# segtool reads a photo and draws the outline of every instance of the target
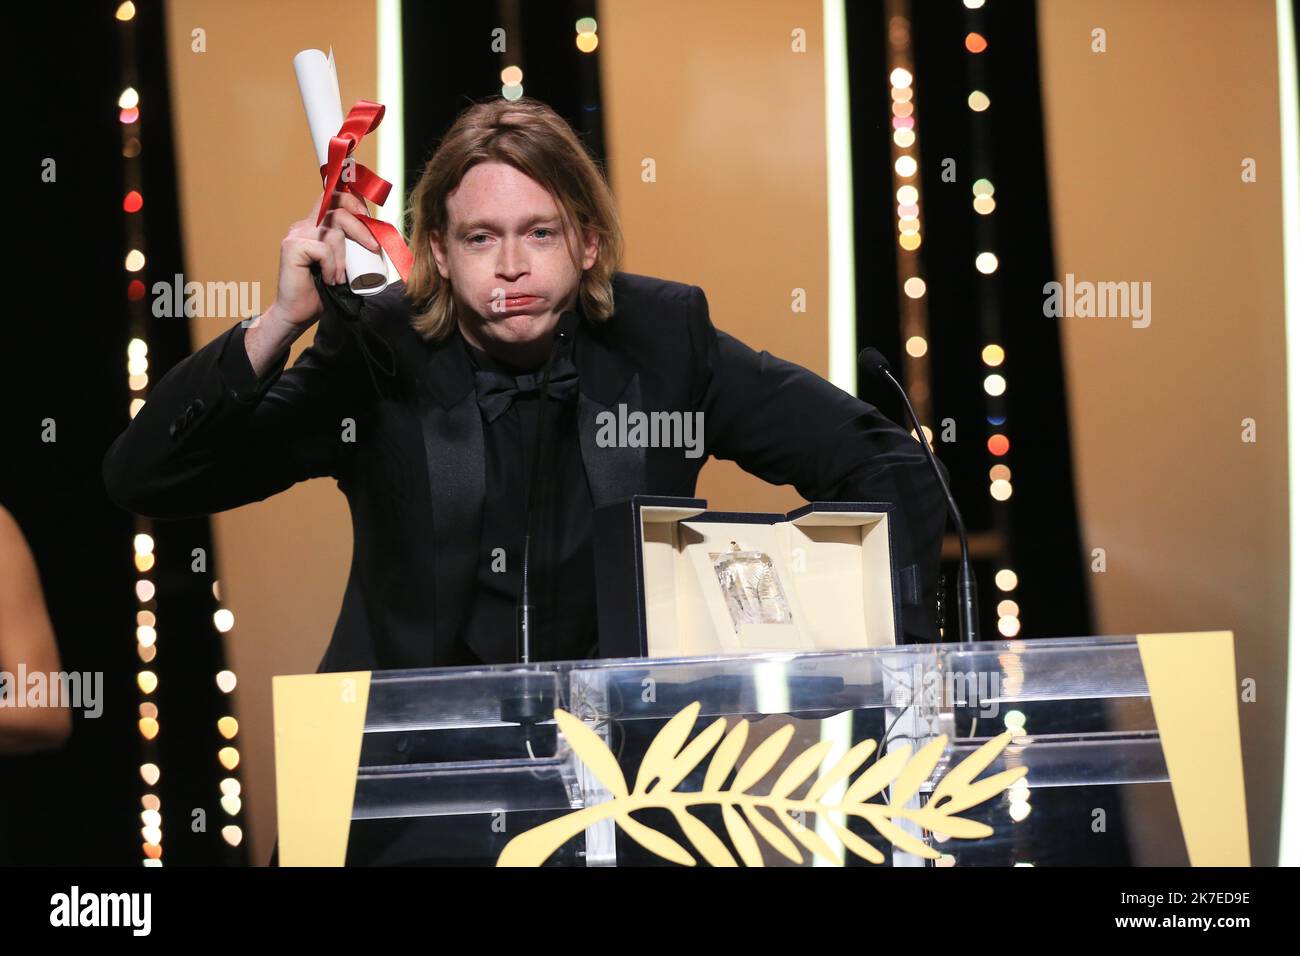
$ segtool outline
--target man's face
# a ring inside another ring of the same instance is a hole
[[[446,200],[449,224],[448,235],[430,237],[432,251],[441,276],[450,281],[462,333],[473,344],[504,360],[526,365],[546,359],[552,331],[562,313],[575,307],[581,273],[572,262],[558,205],[541,185],[510,165],[493,162],[473,166]],[[590,268],[596,261],[597,240],[590,235],[582,251],[582,270]]]

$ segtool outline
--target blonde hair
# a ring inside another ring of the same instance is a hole
[[[440,275],[429,244],[431,236],[447,237],[449,225],[445,199],[473,166],[486,162],[506,163],[541,184],[560,207],[571,257],[581,273],[578,298],[585,316],[597,322],[607,320],[614,312],[612,277],[622,259],[623,239],[613,195],[600,169],[567,122],[543,102],[525,96],[513,102],[498,97],[472,105],[457,117],[425,167],[409,198],[410,242],[413,258],[406,293],[417,309],[411,324],[424,339],[438,341],[456,328],[455,307],[450,281]],[[586,233],[594,233],[598,240],[597,258],[591,269],[581,269],[582,244]]]

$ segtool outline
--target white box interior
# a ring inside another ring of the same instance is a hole
[[[767,651],[841,650],[895,644],[895,613],[890,574],[887,514],[882,512],[811,512],[791,521],[768,524],[692,521],[703,509],[645,506],[640,509],[644,562],[648,657],[667,657]],[[736,632],[709,554],[729,550],[733,541],[743,550],[764,551],[771,559],[794,620],[789,624],[745,624]]]

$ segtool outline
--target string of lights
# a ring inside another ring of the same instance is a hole
[[[122,87],[117,103],[123,162],[125,230],[129,343],[127,347],[128,388],[132,394],[127,413],[132,420],[148,400],[147,286],[143,278],[146,262],[142,166],[141,99],[137,89],[137,7],[129,0],[117,6]],[[137,726],[143,743],[139,774],[146,788],[141,797],[142,864],[151,867],[163,866],[163,809],[159,788],[162,774],[158,740],[162,728],[157,700],[159,639],[157,588],[152,576],[157,563],[152,520],[138,515],[134,518],[133,560],[136,573],[136,652],[142,666],[135,678],[140,695]],[[239,780],[232,775],[222,779],[220,805],[228,817],[237,818],[242,811]],[[239,753],[232,743],[218,750],[218,761],[229,774],[238,766]],[[221,738],[232,742],[240,729],[234,716],[220,716],[216,727]],[[224,634],[233,627],[233,613],[219,606],[213,616],[216,630]],[[239,846],[243,832],[237,821],[223,825],[221,832],[228,845]],[[215,676],[219,688],[227,697],[237,685],[234,673],[225,669]],[[219,582],[213,581],[213,598],[220,602]]]
[[[1008,388],[1007,361],[996,283],[999,261],[995,251],[994,213],[997,205],[992,174],[991,125],[987,57],[989,42],[981,16],[986,0],[964,0],[970,27],[964,40],[972,86],[966,100],[971,119],[973,173],[977,174],[971,185],[977,252],[974,263],[977,273],[986,278],[978,284],[977,298],[983,341],[981,359],[986,371],[983,383],[986,400],[986,446],[990,461],[988,493],[995,503],[992,510],[999,564],[993,580],[1002,597],[997,604],[998,630],[1003,637],[1015,638],[1020,632],[1020,611],[1014,595],[1019,582],[1008,553],[1010,534],[1009,501],[1013,494],[1012,473],[1008,460],[1011,448],[1007,425],[1006,393]],[[1024,672],[1020,655],[1010,650],[999,655],[1002,683],[1001,692],[1013,697],[1022,690]],[[1029,780],[1021,778],[1006,793],[1008,815],[1017,823],[1026,819],[1031,811]],[[1026,714],[1013,708],[1002,715],[1005,728],[1017,736],[1026,734]],[[1034,866],[1024,860],[1015,866]]]
[[[500,74],[501,86],[500,95],[508,101],[516,101],[524,95],[523,70],[516,64],[511,64],[504,67]],[[575,22],[575,46],[581,53],[591,53],[595,51],[599,43],[596,20],[591,17],[583,17]],[[506,10],[507,23],[517,27],[518,10],[512,6]],[[521,36],[522,32],[517,29],[511,30],[508,26],[507,34]],[[511,52],[515,59],[521,59],[520,51],[516,49]]]
[[[931,403],[928,312],[922,253],[922,230],[919,153],[916,104],[913,85],[914,68],[911,47],[910,0],[887,0],[885,11],[889,54],[888,58],[891,105],[891,158],[896,207],[899,252],[896,258],[900,296],[900,330],[905,355],[903,362],[904,382],[919,419],[923,422],[931,418]],[[922,424],[926,441],[933,443],[932,429]]]
[[[146,402],[148,383],[148,347],[145,335],[145,284],[141,276],[145,267],[140,125],[141,102],[136,87],[136,7],[128,0],[117,7],[123,88],[118,100],[125,192],[122,202],[125,224],[128,321],[131,336],[127,348],[128,387],[132,395],[127,412],[133,419]],[[138,770],[146,788],[141,798],[142,863],[146,866],[162,866],[163,821],[161,800],[157,790],[161,775],[157,744],[160,727],[160,712],[154,697],[159,683],[154,664],[158,651],[156,587],[151,575],[156,563],[151,519],[136,515],[132,555],[136,572],[136,651],[142,667],[135,678],[140,695],[137,726],[142,739],[142,762]]]
[[[968,56],[972,88],[967,97],[972,133],[972,166],[976,175],[971,185],[977,252],[974,263],[977,273],[988,278],[978,284],[978,300],[982,335],[986,344],[981,348],[981,359],[986,371],[982,384],[986,397],[986,447],[989,457],[988,494],[997,503],[992,510],[998,554],[998,567],[993,582],[1002,595],[996,609],[999,633],[1006,638],[1016,637],[1021,630],[1020,609],[1014,597],[1019,578],[1011,565],[1007,548],[1010,535],[1009,501],[1013,493],[1006,401],[1008,385],[1006,351],[1002,344],[1002,324],[996,285],[999,262],[995,249],[993,215],[996,208],[995,187],[990,177],[991,155],[991,99],[986,91],[988,74],[985,52],[990,46],[981,21],[985,0],[963,0],[971,22],[964,43]]]

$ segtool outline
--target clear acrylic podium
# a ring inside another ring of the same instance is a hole
[[[531,841],[531,863],[584,866],[705,864],[935,866],[1248,864],[1231,632],[1198,633],[882,647],[852,652],[782,653],[683,659],[626,659],[275,678],[281,864],[490,865],[519,860],[518,847]],[[999,774],[1010,783],[956,815],[971,823],[946,834],[908,818],[948,788],[943,780],[976,752],[985,755],[973,785]],[[887,808],[858,815],[818,807],[843,807],[846,795]],[[853,789],[860,775],[873,773],[876,784]],[[599,811],[618,797],[627,813]],[[550,824],[547,847],[535,829]]]

